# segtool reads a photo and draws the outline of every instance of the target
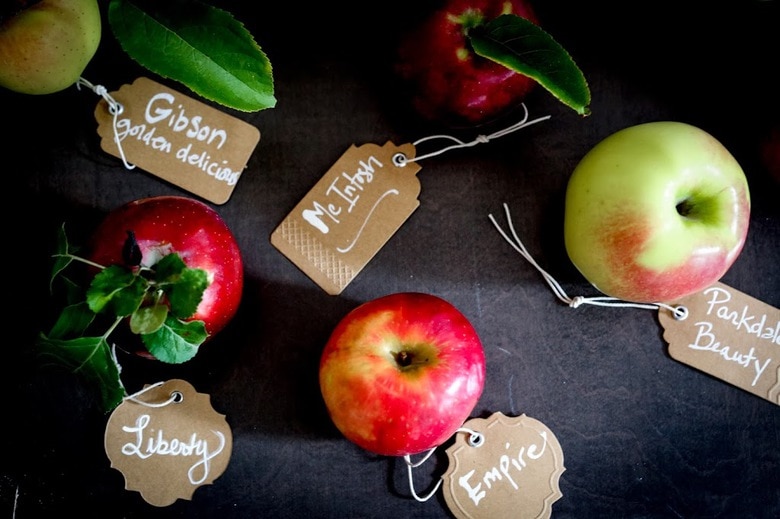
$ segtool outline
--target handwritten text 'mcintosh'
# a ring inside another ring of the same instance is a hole
[[[356,172],[351,175],[345,172],[335,178],[327,187],[325,194],[328,200],[324,201],[315,200],[311,208],[303,209],[302,214],[303,219],[324,234],[328,234],[330,230],[329,225],[339,225],[344,212],[351,213],[360,199],[362,193],[374,179],[375,168],[382,168],[383,164],[372,155],[367,160],[359,162],[359,166]]]

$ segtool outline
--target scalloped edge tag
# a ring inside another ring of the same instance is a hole
[[[467,421],[463,427],[482,437],[479,443],[472,443],[473,434],[458,434],[453,445],[446,450],[450,463],[443,477],[442,491],[449,510],[459,519],[475,519],[479,518],[504,519],[549,518],[552,513],[552,506],[562,495],[559,485],[560,476],[565,471],[563,451],[553,432],[542,423],[523,414],[518,417],[508,417],[497,411],[486,419],[474,418]]]

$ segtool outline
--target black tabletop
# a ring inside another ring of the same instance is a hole
[[[570,295],[596,295],[566,257],[562,231],[564,191],[575,164],[595,143],[621,128],[658,119],[693,123],[717,137],[742,164],[751,187],[752,214],[745,248],[721,281],[772,306],[780,307],[780,179],[772,178],[760,160],[759,144],[780,114],[777,95],[778,7],[776,0],[735,2],[537,2],[543,24],[570,52],[590,82],[592,114],[584,119],[539,88],[525,101],[532,117],[551,118],[490,142],[448,152],[420,163],[420,206],[340,295],[328,295],[269,242],[271,233],[336,160],[353,144],[409,143],[443,130],[416,117],[394,82],[391,62],[398,35],[436,4],[405,1],[367,7],[341,1],[302,6],[287,2],[261,7],[234,1],[217,2],[245,23],[272,62],[278,106],[256,113],[222,110],[260,129],[261,138],[229,201],[213,206],[233,230],[244,256],[246,281],[240,310],[229,326],[185,365],[168,365],[126,355],[119,357],[128,392],[160,380],[183,379],[210,396],[214,409],[225,416],[234,436],[230,463],[217,481],[166,507],[154,507],[126,488],[122,474],[110,466],[103,444],[107,416],[77,377],[38,368],[30,351],[47,318],[49,259],[59,225],[66,221],[75,242],[86,238],[104,214],[126,201],[154,195],[189,193],[142,170],[128,170],[100,148],[93,111],[99,98],[76,88],[43,97],[1,92],[4,121],[5,230],[6,308],[3,387],[6,405],[0,466],[0,515],[7,517],[220,517],[452,517],[440,493],[422,504],[411,497],[404,460],[370,454],[345,439],[331,423],[320,393],[317,371],[322,347],[340,319],[361,303],[389,293],[419,290],[451,301],[472,321],[484,344],[487,366],[486,385],[472,417],[527,415],[545,424],[557,437],[565,457],[560,499],[552,505],[553,517],[779,517],[780,412],[775,404],[671,358],[655,310],[589,307],[570,308],[557,299],[539,273],[501,238],[488,215],[503,221],[506,202],[516,228],[535,260],[556,278]],[[123,53],[106,26],[102,44],[84,76],[113,90],[145,74],[185,93],[184,88],[142,70]],[[441,450],[414,477],[421,493],[446,470],[447,458]],[[480,128],[444,128],[466,141],[480,134]]]

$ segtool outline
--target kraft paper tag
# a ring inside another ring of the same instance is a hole
[[[414,161],[398,160],[397,154],[408,159],[414,158],[415,148],[413,144],[395,145],[389,141],[382,146],[376,144],[352,145],[335,163],[272,233],[271,243],[330,295],[338,295],[347,286],[409,217],[419,205],[420,182],[416,175],[421,167]]]
[[[689,312],[685,319],[677,320],[668,309],[659,309],[659,320],[665,331],[663,336],[669,345],[669,353],[674,359],[705,372],[742,389],[780,405],[780,310],[722,283],[718,282],[709,288],[671,304],[685,306]]]
[[[107,101],[103,99],[98,103],[95,112],[102,149],[110,154],[137,166],[152,174],[216,204],[224,204],[230,197],[260,139],[259,130],[253,126],[147,78],[141,77],[129,85],[124,85],[110,96],[122,107],[115,120]],[[121,153],[115,139],[115,132],[121,146]]]
[[[556,437],[544,424],[525,415],[510,418],[497,411],[487,419],[476,418],[468,421],[463,426],[477,433],[478,437],[468,433],[458,434],[453,445],[446,450],[449,462],[447,471],[443,476],[443,494],[450,511],[459,519],[472,519],[483,518],[500,519],[547,518],[551,516],[553,503],[562,496],[559,486],[560,475],[565,471],[563,453]]]
[[[126,398],[112,413],[107,424],[105,436],[105,449],[112,466],[124,475],[126,489],[139,492],[147,503],[160,507],[170,505],[178,499],[190,500],[197,487],[211,483],[224,472],[228,464],[232,448],[232,434],[224,416],[215,412],[210,403],[210,395],[198,393],[184,380],[171,380],[157,386],[148,386],[134,396]]]

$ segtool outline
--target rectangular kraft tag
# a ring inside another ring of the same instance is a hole
[[[260,139],[260,131],[252,125],[145,77],[141,77],[110,94],[121,108],[115,118],[105,98],[98,103],[95,112],[102,149],[107,153],[120,158],[158,177],[216,204],[224,204],[230,197]]]
[[[347,286],[407,219],[419,205],[420,182],[416,175],[420,167],[415,161],[396,163],[393,158],[400,154],[406,158],[414,157],[415,148],[412,144],[396,145],[388,141],[384,146],[369,143],[359,146],[352,145],[334,164],[272,233],[271,243],[323,289],[331,295],[338,295]]]
[[[659,320],[664,329],[664,338],[669,345],[669,354],[673,358],[780,406],[780,310],[722,283],[718,282],[706,289],[675,302],[674,305],[682,305],[689,311],[685,319],[676,319],[670,310],[663,308],[659,309]]]

